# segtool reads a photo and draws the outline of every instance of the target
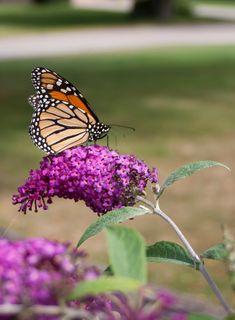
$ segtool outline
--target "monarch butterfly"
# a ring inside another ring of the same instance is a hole
[[[101,123],[89,104],[80,92],[69,82],[61,76],[54,72],[46,68],[38,67],[32,71],[32,82],[37,94],[29,96],[29,103],[34,108],[34,112],[32,118],[29,128],[29,133],[35,145],[49,154],[53,154],[58,153],[72,147],[80,145],[88,141],[95,141],[106,136],[112,126]]]

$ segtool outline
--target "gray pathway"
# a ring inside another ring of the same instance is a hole
[[[4,37],[0,37],[0,59],[13,59],[35,57],[59,56],[70,54],[93,54],[101,52],[116,52],[137,49],[162,47],[177,46],[192,46],[215,45],[235,45],[235,24],[227,23],[222,24],[185,25],[169,26],[164,26],[150,25],[121,27],[103,28],[74,31],[53,32],[41,34],[23,35]]]

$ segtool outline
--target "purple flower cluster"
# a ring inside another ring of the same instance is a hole
[[[84,200],[87,206],[99,214],[102,214],[121,207],[134,205],[136,201],[136,196],[142,194],[148,181],[155,184],[157,181],[157,173],[156,169],[150,170],[144,162],[131,155],[121,155],[117,151],[111,150],[107,147],[98,145],[92,146],[82,146],[72,149],[68,149],[57,155],[48,156],[43,159],[40,164],[40,169],[36,170],[31,170],[29,176],[24,185],[18,188],[19,194],[13,196],[13,204],[20,204],[20,211],[27,212],[25,211],[40,208],[47,209],[47,204],[52,202],[52,197],[57,196],[61,198],[79,200]]]
[[[147,287],[143,287],[139,291],[126,295],[119,293],[115,293],[111,294],[107,297],[97,297],[86,306],[86,309],[90,311],[94,316],[98,312],[102,312],[103,316],[99,319],[106,320],[114,320],[118,319],[127,320],[163,320],[161,319],[170,320],[187,320],[188,318],[186,313],[176,308],[177,302],[175,298],[168,292],[164,290],[159,290],[157,291],[153,288]]]
[[[5,239],[0,239],[0,304],[4,304],[8,303],[15,304],[23,304],[26,302],[30,304],[53,305],[57,305],[59,300],[65,295],[80,281],[88,279],[92,276],[96,277],[100,274],[95,267],[87,267],[83,262],[84,253],[81,251],[70,250],[67,244],[63,244],[56,241],[51,241],[41,238],[36,238],[26,240],[12,241]]]
[[[114,293],[107,295],[90,296],[83,299],[65,303],[64,299],[73,288],[82,281],[94,280],[101,275],[100,271],[94,266],[89,266],[84,263],[84,251],[70,250],[67,244],[63,244],[56,241],[52,241],[41,238],[16,241],[12,241],[5,239],[0,239],[0,305],[5,304],[18,304],[30,306],[36,305],[51,306],[60,306],[62,301],[76,311],[85,311],[89,319],[112,320],[120,319],[125,320],[158,320],[162,319],[171,320],[187,320],[185,313],[172,311],[176,304],[175,299],[168,293],[162,290],[157,292],[153,288],[147,287],[141,289],[137,292],[127,295],[120,293]],[[57,315],[52,316],[45,314],[32,315],[33,319],[42,320],[58,320],[61,318]],[[0,320],[8,320],[12,319],[10,315],[2,315],[0,311]],[[78,316],[73,319],[81,320],[81,316]]]

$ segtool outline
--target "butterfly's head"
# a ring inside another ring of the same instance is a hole
[[[89,131],[89,141],[96,141],[96,140],[104,138],[107,134],[111,128],[111,127],[112,126],[97,122],[94,126],[93,124]]]

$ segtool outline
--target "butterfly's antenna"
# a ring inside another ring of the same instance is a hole
[[[128,129],[135,131],[135,128],[127,126],[116,124],[110,124],[111,127],[116,126],[116,127],[120,127]]]

